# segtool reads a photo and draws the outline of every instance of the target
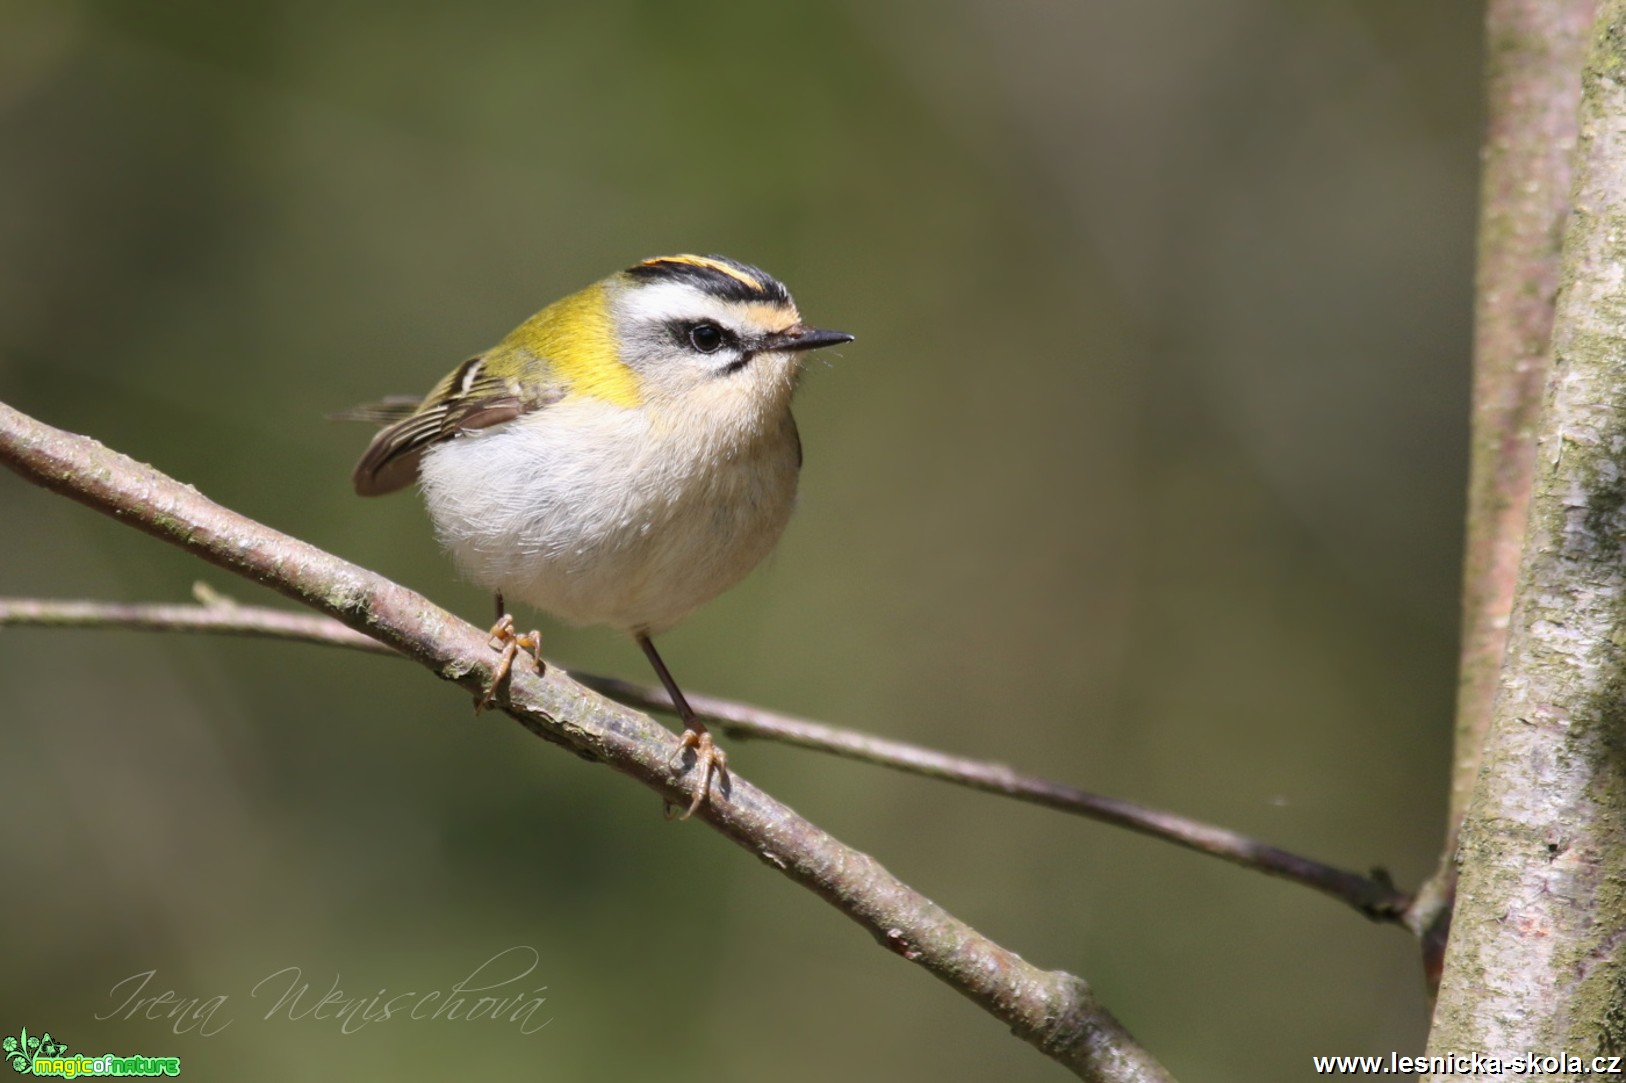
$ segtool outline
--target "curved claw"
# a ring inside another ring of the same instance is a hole
[[[694,765],[699,774],[691,802],[685,810],[674,817],[670,815],[671,805],[667,806],[668,817],[681,821],[689,819],[707,799],[713,790],[712,783],[713,774],[717,777],[721,788],[726,789],[729,784],[726,753],[714,741],[710,733],[703,729],[685,728],[679,747],[668,762],[676,774],[684,751],[695,750]]]
[[[483,696],[475,702],[474,709],[476,714],[489,707],[499,687],[510,675],[513,663],[521,649],[531,655],[535,662],[539,674],[546,671],[540,654],[541,640],[540,632],[536,630],[521,634],[514,633],[514,621],[511,614],[504,614],[491,628],[488,646],[501,650],[501,655],[493,671],[492,679]]]

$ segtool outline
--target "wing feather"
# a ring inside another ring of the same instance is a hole
[[[557,388],[526,398],[517,380],[507,377],[495,377],[485,374],[483,355],[466,360],[436,386],[422,402],[393,398],[359,407],[338,416],[389,423],[377,433],[352,473],[355,491],[362,496],[385,495],[415,482],[421,457],[430,446],[468,432],[504,424],[563,397]]]

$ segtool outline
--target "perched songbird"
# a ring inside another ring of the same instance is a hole
[[[354,489],[363,497],[388,493],[418,481],[440,540],[468,579],[496,593],[498,616],[492,642],[505,648],[484,706],[522,647],[540,659],[537,634],[516,635],[503,599],[516,599],[575,623],[608,625],[631,633],[649,659],[684,723],[683,746],[694,751],[698,776],[685,818],[707,798],[713,773],[726,780],[726,758],[692,710],[650,640],[746,576],[775,546],[792,512],[802,452],[790,405],[806,351],[852,341],[849,334],[806,327],[784,285],[761,270],[721,257],[682,255],[648,259],[540,310],[491,349],[460,364],[421,401],[397,398],[355,409],[344,416],[384,423],[353,472]]]

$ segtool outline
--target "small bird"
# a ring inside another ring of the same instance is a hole
[[[744,577],[777,543],[791,514],[803,454],[790,403],[808,351],[852,341],[846,333],[806,327],[785,285],[756,267],[717,256],[677,255],[649,258],[540,310],[491,349],[461,363],[422,399],[392,398],[348,411],[342,417],[384,423],[353,471],[354,488],[362,497],[386,494],[418,481],[439,538],[467,579],[495,593],[497,613],[491,644],[503,650],[490,688],[476,707],[485,707],[523,649],[541,666],[539,634],[516,634],[504,599],[519,600],[575,624],[603,624],[629,632],[647,656],[684,725],[682,750],[693,750],[698,777],[685,819],[707,799],[714,774],[727,786],[726,756],[691,708],[651,641]]]

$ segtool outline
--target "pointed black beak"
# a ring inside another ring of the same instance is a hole
[[[805,351],[843,344],[855,340],[853,335],[836,331],[815,329],[798,325],[785,331],[769,336],[760,348],[763,351]]]

